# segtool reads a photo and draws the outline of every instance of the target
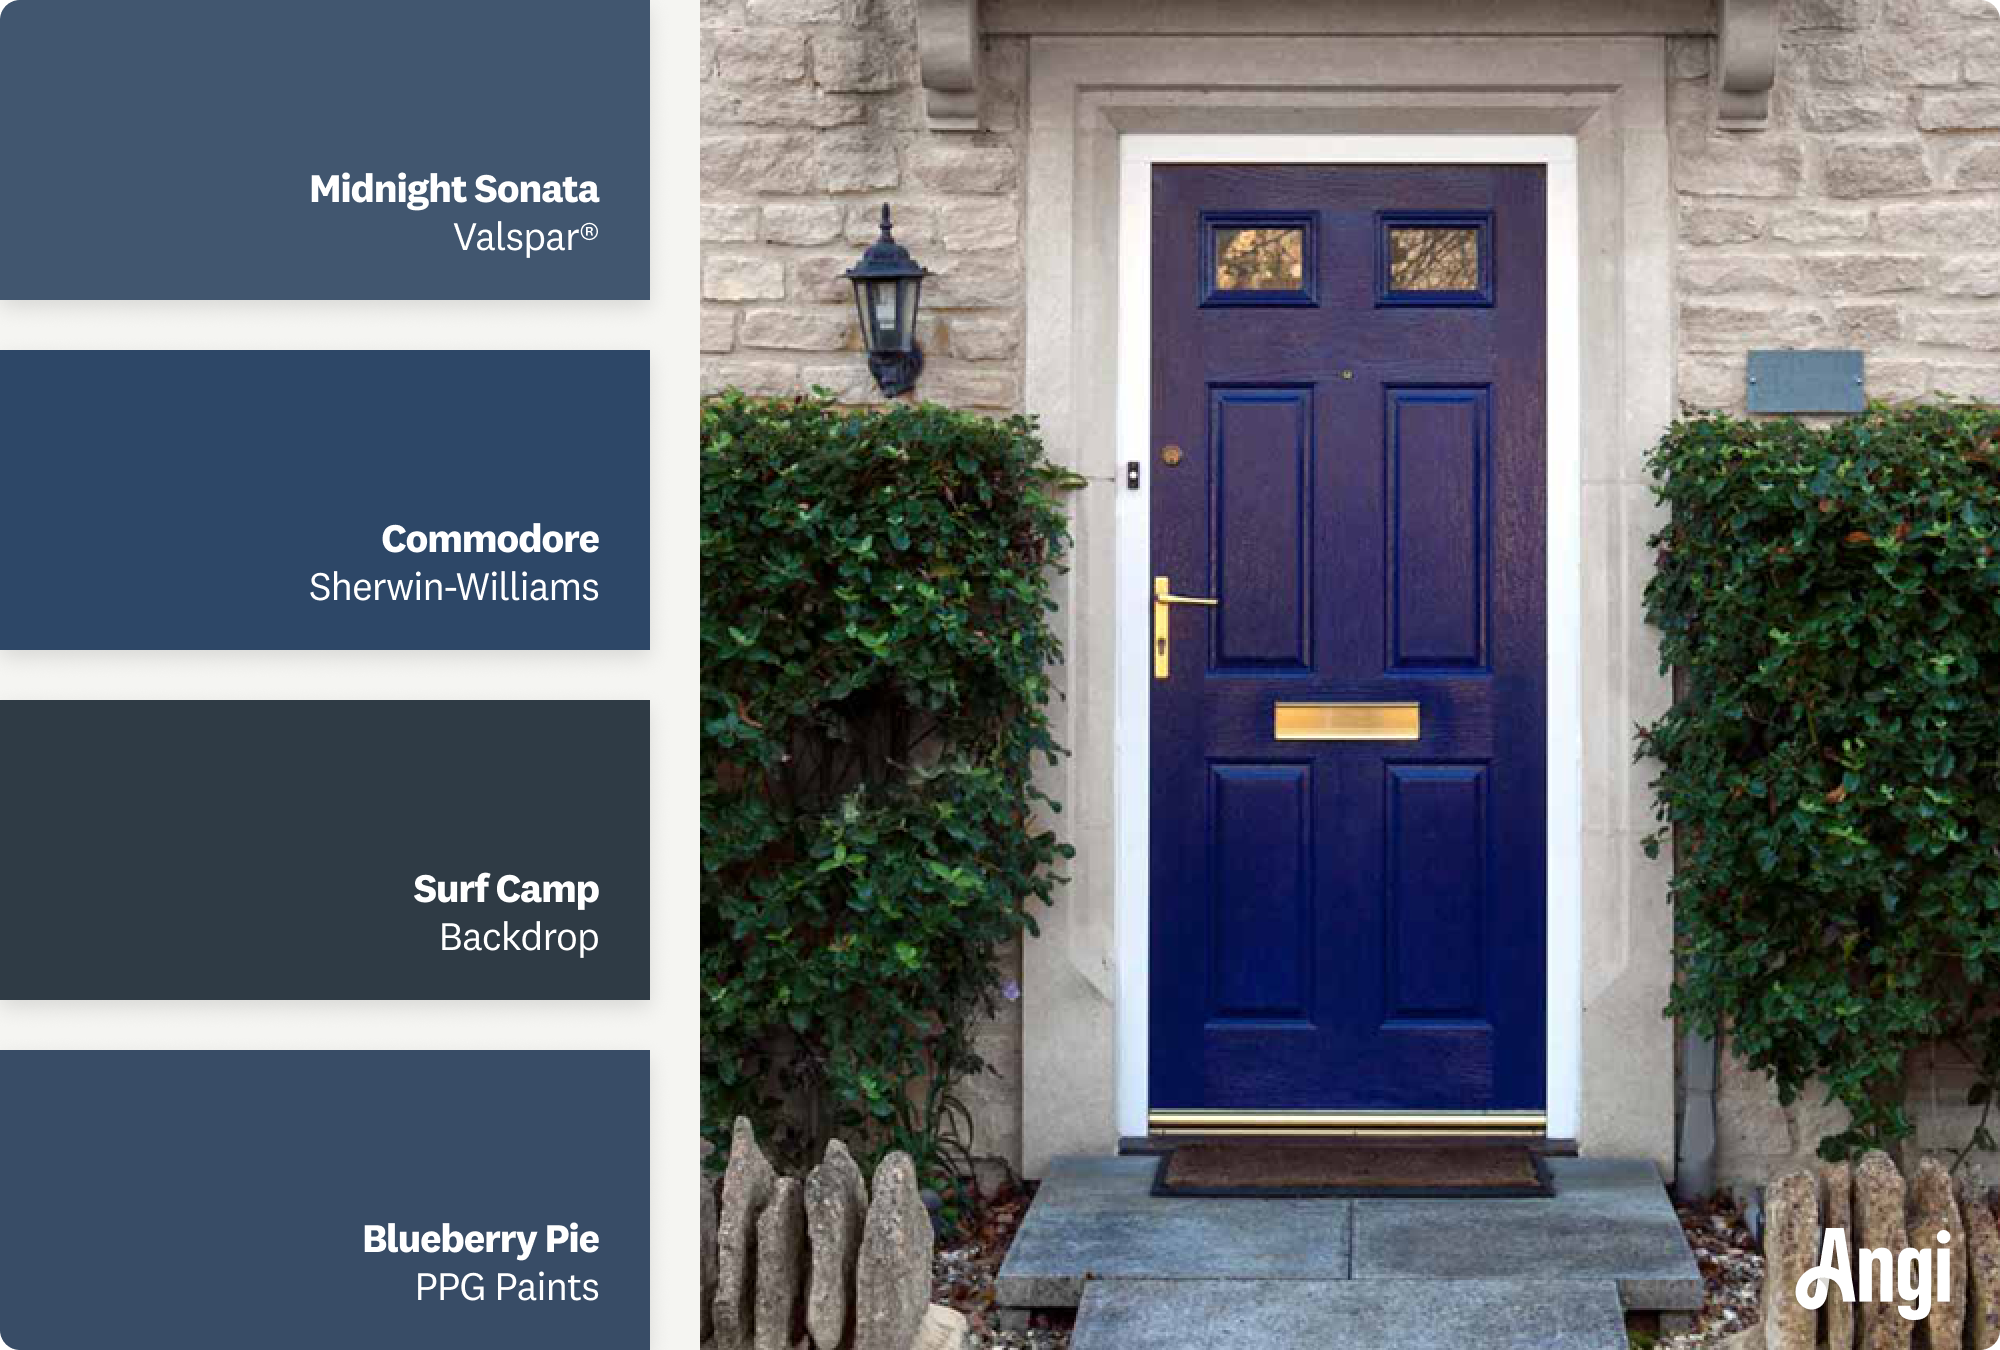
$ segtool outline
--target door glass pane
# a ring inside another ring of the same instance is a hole
[[[1301,290],[1304,285],[1304,229],[1296,227],[1220,227],[1215,232],[1215,289],[1222,291]]]
[[[1479,253],[1479,230],[1475,227],[1445,227],[1413,226],[1389,228],[1390,288],[1394,291],[1435,292],[1468,292],[1480,290]]]

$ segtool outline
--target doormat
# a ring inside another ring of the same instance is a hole
[[[1525,1198],[1553,1196],[1553,1187],[1541,1156],[1523,1145],[1390,1146],[1345,1140],[1313,1141],[1202,1143],[1176,1146],[1157,1170],[1152,1193],[1159,1196],[1234,1197]]]

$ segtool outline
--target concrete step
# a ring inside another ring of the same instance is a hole
[[[1088,1281],[1079,1306],[1071,1350],[1469,1350],[1626,1350],[1628,1343],[1617,1285],[1611,1280],[1117,1280]]]
[[[1428,1289],[1447,1281],[1579,1281],[1609,1284],[1632,1310],[1683,1311],[1701,1307],[1704,1290],[1698,1270],[1656,1169],[1644,1160],[1549,1159],[1556,1194],[1549,1198],[1397,1200],[1160,1197],[1151,1194],[1155,1157],[1055,1159],[995,1281],[998,1303],[1019,1307],[1077,1307],[1089,1281],[1413,1281]]]

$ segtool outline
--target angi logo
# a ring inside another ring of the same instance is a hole
[[[1794,1292],[1799,1305],[1807,1309],[1820,1309],[1830,1291],[1837,1288],[1847,1303],[1902,1301],[1897,1311],[1905,1320],[1920,1321],[1930,1313],[1933,1287],[1940,1302],[1951,1303],[1950,1233],[1941,1229],[1937,1234],[1937,1279],[1934,1287],[1931,1279],[1932,1251],[1925,1249],[1906,1249],[1897,1253],[1888,1248],[1863,1248],[1856,1253],[1858,1272],[1851,1267],[1847,1237],[1843,1229],[1829,1228],[1824,1233],[1819,1263],[1805,1271],[1797,1281]],[[2000,1350],[1999,1342],[1986,1350]]]

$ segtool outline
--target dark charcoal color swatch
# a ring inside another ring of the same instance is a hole
[[[0,701],[0,951],[0,999],[644,999],[649,997],[649,705],[641,701]],[[441,924],[488,932],[595,930],[595,951],[442,951]],[[506,873],[531,881],[596,882],[598,899],[589,905],[498,902],[493,886]],[[417,903],[415,879],[468,880],[490,872],[484,903]]]

